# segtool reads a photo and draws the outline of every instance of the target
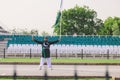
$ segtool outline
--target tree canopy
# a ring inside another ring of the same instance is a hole
[[[120,18],[118,17],[113,17],[115,18],[109,17],[104,21],[104,26],[101,27],[99,34],[102,35],[120,35]]]
[[[91,9],[88,8],[90,7],[84,6],[85,7],[80,7],[76,5],[75,7],[67,10],[63,10],[62,12],[62,16],[61,25],[62,26],[61,29],[62,27],[61,31],[62,35],[67,35],[65,34],[70,35],[76,34],[79,35],[84,35],[82,34],[87,35],[94,35],[98,34],[98,32],[100,28],[103,24],[103,21],[102,20],[97,18],[97,14],[96,11],[95,11]],[[57,24],[57,27],[54,27],[54,32],[58,34],[59,36],[60,32],[60,21],[58,26]]]

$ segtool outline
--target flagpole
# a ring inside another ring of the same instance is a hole
[[[61,40],[61,36],[62,34],[61,35],[62,23],[62,8],[63,0],[61,0],[60,7],[61,16],[60,17],[60,38]]]
[[[61,35],[62,23],[62,13],[61,11],[60,23],[60,39],[61,37],[62,33]]]

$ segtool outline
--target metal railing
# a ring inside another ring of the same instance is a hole
[[[66,53],[58,53],[57,50],[58,49],[56,49],[54,54],[50,54],[53,55],[50,57],[55,57],[57,60],[58,57],[62,57],[59,55],[64,55],[64,57],[69,57],[71,57],[70,55],[71,55],[73,56],[72,57],[79,58],[83,59],[88,57],[86,56],[90,57],[94,58],[92,57],[96,58],[96,56],[97,55],[97,57],[102,58],[109,59],[113,58],[111,59],[119,59],[120,58],[120,54],[113,54],[115,53],[111,54],[109,50],[110,49],[107,49],[107,53],[105,54],[96,54],[97,53],[93,54],[89,53],[91,54],[85,54],[83,49],[81,49],[79,53],[75,53],[69,54],[68,52],[67,56],[66,55]],[[27,55],[27,58],[32,58],[34,54],[35,55],[39,57],[42,55],[39,53],[33,53],[31,49],[30,48],[29,53],[27,53],[23,54],[25,53],[19,53],[19,55],[23,55],[23,57]],[[3,52],[4,53],[0,54],[1,59],[2,58],[7,58],[7,55],[9,59],[9,55],[13,57],[15,56],[13,55],[18,55],[18,53],[7,53],[5,48],[4,47]],[[22,56],[17,56],[20,57]]]
[[[72,79],[75,80],[82,79],[79,75],[78,77],[77,68],[76,70],[76,66],[75,64],[73,77]],[[50,78],[49,77],[47,71],[47,69],[45,67],[43,78],[41,79],[46,80],[52,79]],[[104,76],[105,80],[111,80],[112,77],[109,75],[108,67],[106,67],[106,69],[105,78]],[[14,65],[14,69],[13,73],[14,71],[13,76],[13,80],[17,80],[18,74],[17,76],[16,65]],[[117,79],[113,79],[116,80],[117,80]],[[62,77],[61,78],[62,80]],[[89,77],[88,76],[88,78],[89,78]],[[96,77],[95,76],[95,78],[96,78]],[[60,78],[59,77],[59,79],[60,79]],[[37,80],[37,79],[36,78],[36,80]],[[119,80],[120,79],[118,79],[118,80]]]

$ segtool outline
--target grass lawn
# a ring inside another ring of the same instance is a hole
[[[55,59],[57,58],[52,58],[52,63],[120,63],[120,59],[86,59],[72,58],[61,58]],[[40,58],[30,58],[32,59],[28,58],[4,58],[6,59],[0,58],[0,62],[39,62],[40,60]]]

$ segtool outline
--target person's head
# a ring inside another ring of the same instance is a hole
[[[48,41],[48,38],[46,37],[44,37],[44,41]]]

